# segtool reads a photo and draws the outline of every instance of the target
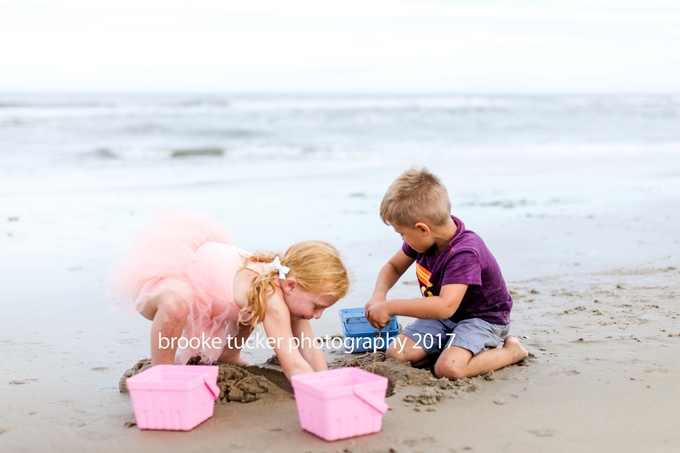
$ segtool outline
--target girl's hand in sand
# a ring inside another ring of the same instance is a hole
[[[379,329],[386,327],[389,323],[392,315],[389,310],[389,302],[385,301],[378,303],[374,304],[369,308],[367,303],[366,316],[370,324]]]

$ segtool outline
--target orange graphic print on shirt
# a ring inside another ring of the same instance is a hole
[[[433,286],[430,282],[429,280],[431,275],[431,272],[422,266],[420,264],[416,263],[416,274],[418,279],[421,284],[422,285],[428,288],[432,286]]]

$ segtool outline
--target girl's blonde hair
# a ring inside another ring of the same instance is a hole
[[[290,268],[286,278],[295,278],[300,287],[304,290],[320,296],[328,295],[340,299],[346,295],[350,286],[350,277],[337,249],[330,244],[322,241],[302,241],[291,246],[280,259],[282,265]],[[276,288],[274,281],[278,274],[277,270],[272,269],[259,275],[253,280],[250,288],[247,292],[247,305],[239,312],[239,322],[248,324],[254,327],[264,320],[267,300],[275,292]],[[244,266],[251,262],[271,263],[277,255],[273,252],[259,251],[246,257]],[[246,314],[251,316],[246,320]]]

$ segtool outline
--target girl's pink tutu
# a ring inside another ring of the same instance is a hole
[[[149,300],[167,291],[174,291],[187,301],[190,311],[183,334],[185,338],[216,337],[224,338],[238,334],[237,322],[225,320],[222,316],[211,318],[212,300],[205,278],[207,269],[201,269],[201,264],[194,261],[195,250],[208,241],[229,244],[234,244],[226,229],[209,216],[198,217],[178,209],[165,209],[158,212],[155,218],[138,236],[128,251],[110,265],[108,270],[106,298],[113,301],[126,312],[142,311]],[[193,356],[199,354],[206,364],[215,361],[222,352],[216,349],[204,350],[187,348],[178,350],[179,362],[184,364]]]

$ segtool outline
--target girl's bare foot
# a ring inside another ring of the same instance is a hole
[[[518,339],[514,336],[509,336],[505,339],[503,348],[513,352],[515,355],[516,360],[511,363],[516,363],[526,358],[529,354],[527,350],[523,347]]]
[[[251,366],[253,364],[248,361],[244,359],[238,354],[223,354],[218,358],[217,362],[239,364],[247,366]]]
[[[234,363],[243,365],[247,366],[251,366],[253,364],[239,356],[236,361],[232,361],[229,363]]]

